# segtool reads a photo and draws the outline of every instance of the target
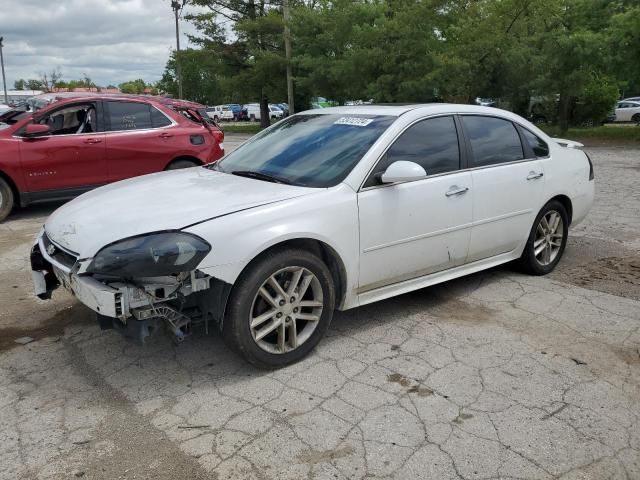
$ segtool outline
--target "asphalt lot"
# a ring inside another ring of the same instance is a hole
[[[90,312],[60,290],[49,303],[37,300],[32,294],[27,256],[31,240],[54,205],[41,206],[22,211],[0,224],[0,470],[0,478],[175,479],[341,479],[380,478],[417,479],[640,479],[640,213],[640,149],[591,147],[597,182],[596,204],[586,221],[571,231],[568,249],[556,272],[547,277],[527,277],[507,266],[336,315],[327,339],[303,362],[274,372],[255,371],[227,349],[219,337],[197,332],[179,347],[160,335],[145,347],[130,346],[114,332],[100,332]],[[37,339],[23,347],[13,341],[22,335]],[[226,135],[227,152],[237,143],[236,136]]]

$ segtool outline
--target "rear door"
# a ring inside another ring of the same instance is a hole
[[[470,149],[470,157],[474,196],[473,219],[467,263],[509,252],[519,247],[528,236],[531,228],[545,195],[545,182],[542,162],[534,153],[528,143],[524,146],[522,140],[525,136],[514,123],[506,119],[496,117],[475,115],[462,115],[461,121]]]
[[[25,177],[29,192],[69,190],[71,194],[109,182],[106,166],[105,145],[100,102],[84,101],[65,105],[42,115],[34,114],[34,122],[49,125],[51,134],[47,136],[34,138],[21,138],[20,147],[20,154]]]
[[[105,102],[106,148],[107,169],[110,181],[115,181],[149,173],[161,171],[170,163],[176,153],[175,140],[175,122],[164,113],[148,103],[141,101],[126,101],[110,100]]]

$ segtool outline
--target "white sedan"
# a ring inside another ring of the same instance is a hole
[[[640,124],[640,101],[624,100],[617,103],[615,110],[615,119],[612,121],[619,122],[635,122],[636,124]]]
[[[35,292],[44,299],[61,284],[96,313],[103,328],[116,328],[139,343],[165,324],[178,341],[190,333],[193,324],[217,325],[230,346],[258,366],[275,367],[295,362],[311,351],[329,327],[335,309],[346,310],[516,260],[531,274],[542,275],[552,271],[562,257],[570,227],[584,220],[594,200],[594,174],[590,159],[575,142],[553,139],[518,115],[492,108],[464,105],[435,105],[335,107],[305,112],[289,117],[262,132],[213,165],[149,175],[105,186],[75,199],[53,213],[38,236],[31,255]]]

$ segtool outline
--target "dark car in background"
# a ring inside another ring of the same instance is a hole
[[[206,116],[206,107],[196,103],[160,97],[128,95],[83,95],[52,98],[49,94],[33,100],[30,107],[12,109],[0,115],[0,220],[7,217],[16,203],[25,206],[35,202],[69,199],[101,185],[136,176],[166,170],[196,166],[215,161],[224,155],[223,143],[224,133]]]

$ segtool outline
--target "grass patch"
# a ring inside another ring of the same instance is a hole
[[[606,145],[619,144],[623,145],[628,144],[636,144],[640,143],[640,127],[633,125],[609,125],[587,128],[570,128],[566,133],[562,134],[557,126],[539,126],[543,131],[552,137],[559,137],[578,141],[590,145],[604,144]]]
[[[227,123],[220,125],[225,133],[234,133],[255,134],[261,131],[262,129],[259,123],[239,122],[234,123]]]

